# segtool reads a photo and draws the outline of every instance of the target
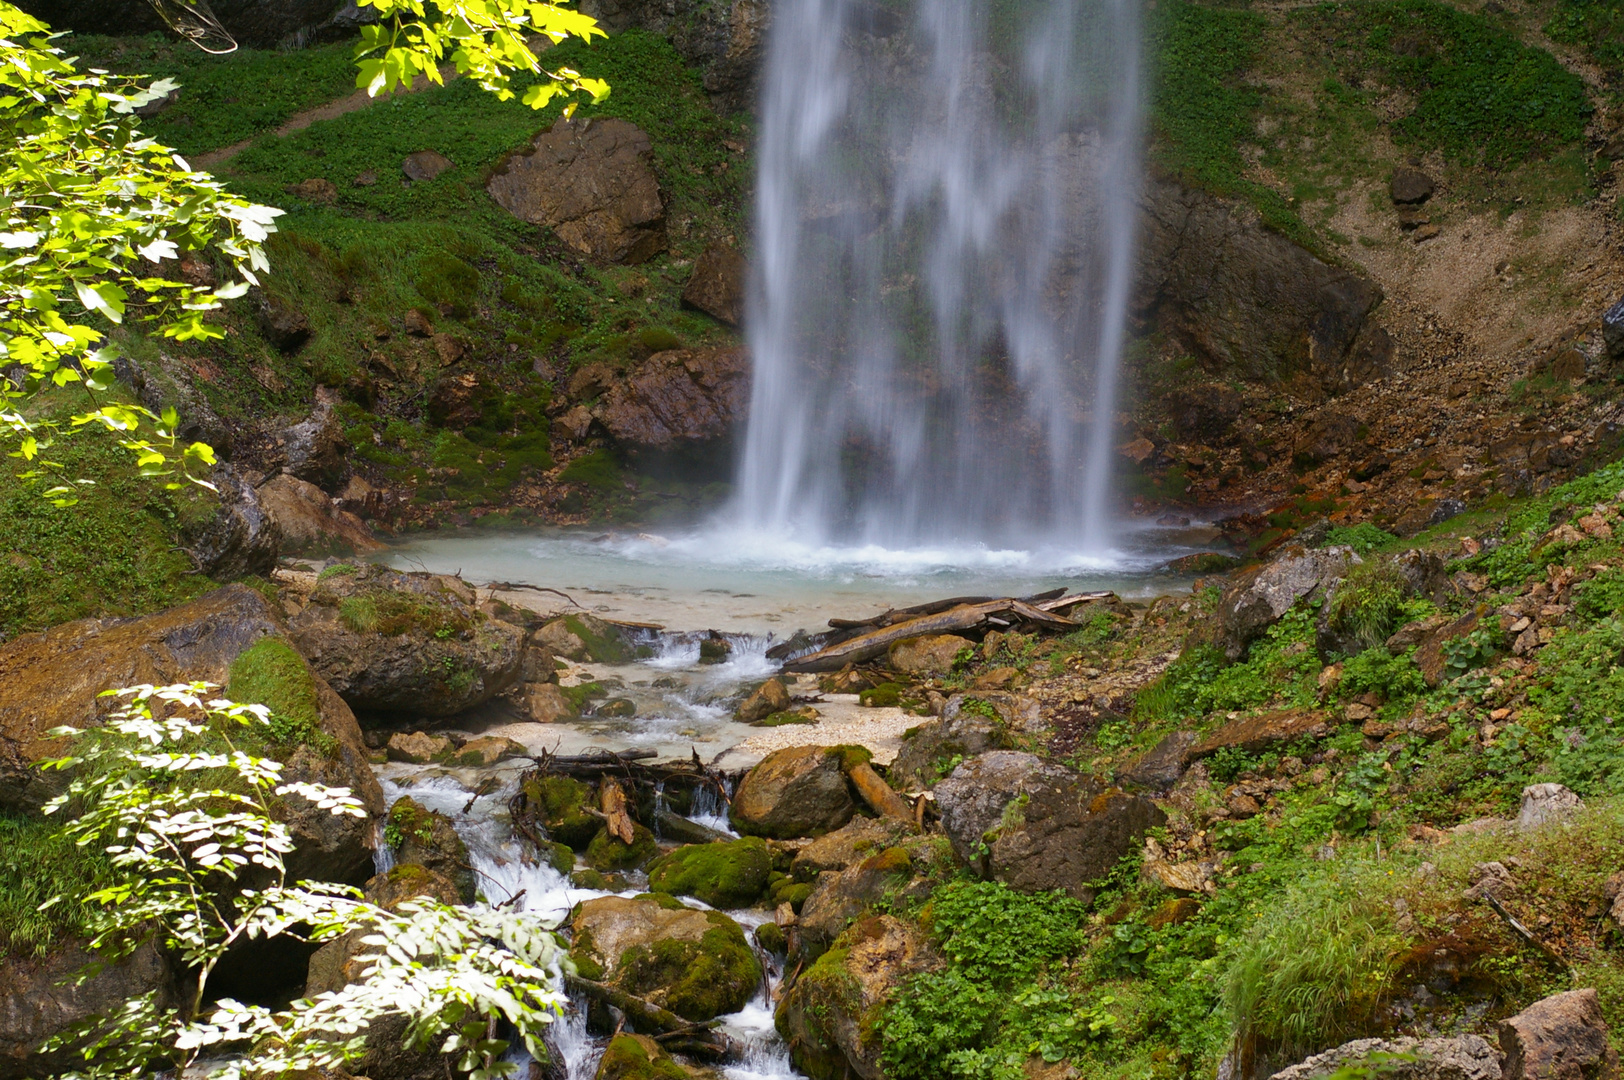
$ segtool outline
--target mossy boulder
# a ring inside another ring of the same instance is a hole
[[[751,837],[732,842],[687,845],[657,859],[649,866],[649,887],[652,892],[692,896],[714,907],[737,908],[749,906],[762,899],[772,872],[772,855],[762,839]]]
[[[650,1037],[635,1035],[616,1035],[610,1042],[600,1060],[594,1080],[688,1080],[690,1074]]]
[[[526,777],[521,788],[525,798],[525,811],[539,818],[551,838],[578,851],[584,850],[603,827],[601,820],[586,811],[593,791],[589,785],[569,777],[547,775]]]
[[[453,881],[463,903],[472,903],[475,893],[475,883],[467,849],[448,818],[423,806],[408,796],[396,801],[390,809],[385,828],[385,840],[396,850],[398,862],[418,864]]]
[[[850,928],[816,962],[806,969],[779,1005],[776,1018],[779,1031],[788,1042],[793,1065],[814,1080],[839,1080],[851,1076],[883,1076],[880,1058],[883,1049],[881,1020],[885,1009],[907,978],[936,962],[927,940],[917,927],[886,914],[861,920]]]
[[[603,872],[633,869],[645,863],[657,853],[657,844],[653,833],[642,825],[633,823],[633,840],[629,844],[610,835],[606,827],[601,828],[586,847],[585,860],[590,867]]]
[[[805,746],[774,751],[746,775],[733,799],[730,816],[734,826],[740,833],[783,839],[819,835],[844,826],[858,810],[846,779],[844,748]]]
[[[687,908],[669,897],[648,895],[635,898],[602,897],[581,904],[572,923],[573,939],[571,955],[581,973],[596,972],[597,977],[627,992],[643,997],[697,1023],[741,1009],[754,994],[762,974],[759,962],[741,927],[723,913]]]
[[[474,591],[457,577],[422,573],[405,573],[370,565],[319,580],[306,606],[289,620],[294,645],[347,702],[363,714],[431,716],[451,716],[480,704],[517,684],[522,676],[525,632],[512,624],[488,617],[478,606]]]
[[[636,658],[636,649],[615,626],[585,614],[572,614],[555,620],[542,627],[536,634],[537,641],[554,654],[574,661],[610,664],[629,663]]]

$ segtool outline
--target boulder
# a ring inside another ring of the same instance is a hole
[[[776,677],[769,679],[747,697],[735,712],[735,719],[742,723],[755,723],[765,719],[773,714],[788,710],[792,704],[790,695],[782,680]]]
[[[385,748],[390,761],[418,764],[427,764],[448,759],[455,748],[451,740],[443,736],[434,736],[422,731],[396,733],[390,736]]]
[[[1342,576],[1359,558],[1347,547],[1311,549],[1293,545],[1284,549],[1268,564],[1242,574],[1221,597],[1212,625],[1217,644],[1231,661],[1239,660],[1252,642],[1277,621],[1300,599],[1323,590]]]
[[[294,643],[314,667],[354,709],[373,714],[403,714],[430,717],[453,715],[480,704],[519,683],[525,635],[519,627],[487,617],[477,606],[474,591],[456,577],[421,573],[406,573],[366,564],[346,573],[329,573],[319,580],[306,606],[289,621]]]
[[[856,803],[849,788],[842,765],[841,747],[801,746],[774,751],[744,777],[732,801],[730,815],[734,828],[742,833],[782,839],[821,834],[844,826],[856,813]]]
[[[414,182],[424,182],[432,180],[454,167],[453,161],[434,150],[423,150],[407,155],[402,164],[402,171],[407,180]]]
[[[216,487],[214,513],[197,521],[184,523],[180,530],[180,540],[201,573],[217,580],[231,580],[252,575],[269,576],[281,551],[283,535],[279,526],[261,503],[255,489],[246,483],[229,463],[220,463],[211,471],[210,480]]]
[[[1405,167],[1396,170],[1390,180],[1389,187],[1390,197],[1395,204],[1404,205],[1420,204],[1430,198],[1434,191],[1435,184],[1431,177],[1417,169]]]
[[[270,478],[254,492],[259,505],[282,539],[282,547],[287,553],[309,556],[362,554],[383,549],[384,545],[375,538],[367,525],[352,513],[337,508],[332,499],[316,485],[286,474]]]
[[[956,694],[945,702],[940,720],[928,721],[911,730],[889,770],[892,781],[908,791],[931,787],[961,761],[991,750],[1010,748],[1013,734],[1036,730],[1039,721],[1037,704],[1032,699],[1001,691],[981,691],[970,694]]]
[[[288,779],[320,782],[352,788],[373,815],[383,813],[384,801],[352,711],[291,647],[280,613],[257,591],[234,584],[170,610],[140,619],[79,620],[0,645],[0,808],[15,812],[36,812],[66,785],[61,773],[41,774],[31,763],[43,757],[60,755],[66,746],[45,733],[58,726],[90,727],[116,703],[98,696],[103,690],[146,684],[161,685],[198,680],[215,683],[244,702],[269,705],[291,740],[278,750]],[[364,881],[372,869],[370,822],[350,816],[334,816],[292,796],[281,807],[299,845],[287,861],[291,874],[337,881]]]
[[[873,906],[883,900],[924,899],[930,886],[922,881],[916,891],[907,888],[914,877],[914,866],[909,852],[904,847],[891,847],[858,860],[842,871],[819,873],[814,889],[801,906],[793,931],[793,952],[797,960],[809,960],[821,955],[854,920],[868,913]],[[915,892],[915,896],[904,896],[904,892]]]
[[[416,865],[453,883],[461,903],[472,903],[475,895],[475,880],[466,846],[447,816],[427,809],[409,796],[402,796],[390,807],[384,835],[394,849],[399,863]]]
[[[127,355],[121,355],[113,360],[113,372],[118,379],[128,385],[140,403],[158,414],[174,408],[180,423],[173,433],[182,442],[202,441],[212,447],[220,458],[230,459],[235,430],[214,411],[203,391],[199,388],[197,375],[185,361],[160,351],[155,357],[139,361]]]
[[[610,385],[594,415],[616,441],[635,448],[660,451],[701,444],[730,436],[743,419],[749,398],[749,365],[742,347],[721,347],[708,349],[675,350],[654,354],[626,378]]]
[[[485,189],[498,204],[523,221],[551,228],[561,241],[578,253],[607,262],[629,265],[644,262],[665,247],[665,213],[652,163],[652,146],[646,133],[626,120],[610,119],[560,120],[533,138],[529,152],[513,154],[495,169]]]
[[[1194,732],[1180,730],[1169,734],[1116,776],[1124,786],[1161,794],[1171,791],[1183,775],[1191,757],[1191,751],[1199,739]]]
[[[1372,317],[1383,296],[1378,286],[1363,274],[1330,265],[1265,225],[1252,207],[1159,176],[1147,183],[1142,204],[1142,238],[1134,294],[1135,314],[1145,324],[1162,328],[1191,350],[1215,374],[1274,384],[1305,374],[1331,393],[1339,392],[1378,377],[1392,364],[1393,341]]]
[[[1437,687],[1451,675],[1444,650],[1446,644],[1469,635],[1477,629],[1482,619],[1479,611],[1472,610],[1453,620],[1437,625],[1419,637],[1414,660],[1429,687]],[[1392,651],[1392,638],[1386,646]],[[1399,635],[1405,631],[1401,627]]]
[[[258,309],[258,325],[265,339],[278,350],[286,354],[297,352],[309,339],[312,329],[308,317],[290,301],[272,293],[261,293]],[[332,192],[336,198],[336,188]]]
[[[816,1077],[860,1077],[864,1080],[879,1080],[886,1075],[882,1065],[884,1010],[910,976],[940,963],[920,928],[887,914],[863,919],[846,931],[819,960],[804,971],[785,996],[778,1012],[778,1026],[788,1043],[792,1062],[803,1074]]]
[[[743,256],[737,249],[725,244],[712,244],[698,258],[681,298],[683,304],[703,312],[731,326],[738,326],[743,315],[746,283],[746,268]]]
[[[604,982],[657,1004],[697,1024],[740,1009],[753,997],[762,976],[760,964],[741,927],[724,913],[687,908],[669,897],[622,898],[610,896],[582,902],[572,922],[572,956],[582,977]]]
[[[773,858],[765,842],[758,838],[750,837],[738,841],[686,845],[656,859],[648,868],[650,892],[694,897],[713,907],[730,909],[750,906],[764,896],[773,867]]]
[[[896,823],[874,818],[856,817],[847,824],[808,843],[796,853],[789,872],[797,881],[810,882],[817,880],[820,874],[827,871],[841,871],[871,856],[899,838],[905,831]]]
[[[527,684],[523,691],[523,702],[526,713],[532,722],[547,724],[575,718],[579,715],[579,711],[556,683],[541,684]]]
[[[47,1055],[36,1052],[40,1042],[92,1017],[107,1014],[146,994],[156,993],[159,1008],[179,1008],[184,1002],[178,974],[165,954],[151,943],[141,945],[129,958],[105,968],[85,982],[75,984],[72,978],[98,958],[79,941],[70,941],[57,946],[44,958],[0,957],[0,1080],[54,1077],[85,1068],[86,1063],[72,1048]]]
[[[535,642],[555,655],[576,661],[612,664],[628,663],[635,658],[635,650],[616,626],[583,613],[565,616],[547,623],[536,632]]]
[[[1083,775],[1026,753],[994,750],[965,762],[935,788],[943,828],[958,858],[1018,890],[1030,892],[1063,889],[1088,902],[1094,894],[1088,883],[1106,874],[1135,844],[1146,829],[1165,823],[1166,815],[1148,799],[1101,786]]]
[[[953,635],[928,635],[902,640],[893,644],[888,651],[888,664],[894,670],[904,673],[941,676],[951,673],[956,660],[962,650],[974,650],[974,643],[964,638]]]
[[[761,66],[771,7],[770,0],[731,0],[727,3],[716,3],[711,0],[584,0],[580,10],[597,18],[612,33],[635,26],[666,37],[689,65],[701,73],[702,84],[719,110],[725,114],[743,111],[754,106],[754,83]]]
[[[482,736],[468,741],[456,749],[448,760],[448,764],[464,767],[487,768],[504,760],[529,755],[526,747],[512,739],[498,736]]]
[[[329,492],[335,491],[347,467],[346,455],[348,446],[341,422],[329,400],[320,400],[308,418],[282,430],[275,439],[283,455],[283,472],[300,480],[311,483]]]
[[[583,855],[589,868],[602,872],[630,870],[640,867],[649,861],[657,852],[657,844],[653,833],[643,826],[634,822],[632,826],[633,839],[629,843],[611,835],[606,827],[600,828],[587,845]]]
[[[584,850],[602,828],[602,821],[587,810],[593,801],[593,791],[587,784],[569,777],[550,775],[530,775],[521,784],[525,814],[539,820],[551,839],[565,844],[576,850]]]
[[[693,1074],[675,1061],[667,1051],[654,1039],[648,1036],[629,1034],[616,1034],[610,1040],[599,1060],[594,1080],[686,1080]]]
[[[1502,1072],[1504,1080],[1618,1080],[1620,1060],[1612,1047],[1596,989],[1587,988],[1554,995],[1534,1003],[1520,1013],[1500,1023],[1498,1031],[1500,1047],[1503,1053]]]
[[[1556,783],[1542,783],[1525,787],[1522,792],[1517,827],[1520,831],[1528,831],[1565,821],[1584,809],[1585,805],[1578,795],[1564,786]]]
[[[1338,1074],[1342,1070],[1367,1066],[1394,1080],[1501,1080],[1500,1056],[1487,1041],[1478,1035],[1464,1035],[1451,1038],[1358,1039],[1316,1055],[1298,1064],[1275,1073],[1269,1080],[1316,1080]]]

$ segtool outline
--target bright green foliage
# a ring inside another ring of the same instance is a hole
[[[651,1059],[642,1043],[630,1036],[617,1036],[612,1038],[600,1059],[596,1076],[601,1080],[688,1080],[689,1073],[668,1056],[658,1056]]]
[[[104,391],[113,352],[99,347],[108,324],[149,323],[159,335],[182,341],[222,336],[205,322],[205,313],[246,292],[268,266],[261,246],[281,211],[235,197],[209,175],[195,172],[167,148],[134,132],[129,120],[135,108],[163,96],[172,86],[161,81],[143,90],[131,79],[78,71],[46,40],[47,26],[0,2],[0,192],[7,207],[0,251],[0,357],[24,370],[24,386],[0,380],[0,421],[17,437],[18,455],[39,474],[61,474],[61,463],[44,456],[60,425],[25,418],[16,405],[45,387],[80,382]],[[176,419],[133,405],[109,402],[71,420],[73,425],[98,424],[118,434],[144,470],[157,475],[212,466],[213,450],[199,442],[184,447],[175,435]],[[216,289],[161,276],[185,251],[215,250],[230,280]],[[76,485],[64,478],[44,494],[71,503]],[[144,421],[155,426],[143,436]]]
[[[1222,651],[1213,645],[1190,645],[1156,682],[1140,691],[1135,706],[1135,718],[1148,722],[1255,708],[1266,704],[1305,705],[1315,698],[1320,661],[1313,651],[1315,610],[1311,604],[1300,602],[1253,644],[1245,661],[1228,665]]]
[[[752,837],[733,842],[687,845],[655,860],[649,867],[649,890],[658,893],[692,896],[713,907],[730,909],[750,906],[762,897],[772,870],[772,856],[763,840]]]
[[[88,937],[92,929],[91,913],[80,899],[112,883],[111,868],[102,852],[78,846],[60,835],[54,822],[0,812],[0,956],[41,957],[61,948],[68,939]],[[70,898],[53,904],[48,902],[60,896]]]
[[[1582,139],[1591,108],[1582,79],[1562,67],[1550,53],[1527,46],[1486,18],[1433,0],[1359,0],[1334,8],[1326,17],[1345,28],[1353,46],[1339,57],[1348,80],[1375,75],[1416,96],[1415,110],[1393,125],[1400,136],[1416,146],[1441,149],[1452,158],[1501,170],[1553,152]]]
[[[1345,662],[1338,690],[1344,697],[1351,697],[1374,693],[1389,703],[1399,701],[1426,692],[1425,680],[1413,661],[1413,650],[1408,650],[1400,656],[1393,656],[1382,646],[1367,649]]]
[[[1397,540],[1396,536],[1368,522],[1362,522],[1354,525],[1334,527],[1329,530],[1324,546],[1349,546],[1360,556],[1368,555],[1372,550]]]
[[[1086,913],[1085,905],[1063,894],[1021,894],[1000,883],[958,881],[938,889],[931,901],[931,926],[946,956],[974,980],[1003,986],[1028,977],[1048,961],[1073,953],[1080,945],[1080,924]]]
[[[569,97],[578,91],[588,93],[595,104],[609,95],[609,84],[563,65],[545,71],[527,42],[534,34],[546,37],[555,45],[572,36],[589,41],[593,35],[607,36],[594,19],[556,3],[521,0],[360,0],[361,5],[376,8],[381,22],[363,27],[356,51],[360,69],[355,84],[374,96],[408,85],[420,74],[436,84],[444,82],[439,66],[447,62],[504,102],[515,97],[512,71],[547,77],[522,89],[523,103],[535,109],[543,108],[555,97]],[[573,101],[565,112],[574,112]]]
[[[1408,584],[1392,564],[1384,560],[1371,560],[1351,568],[1343,579],[1336,584],[1327,603],[1325,618],[1330,628],[1352,643],[1355,651],[1362,651],[1382,643],[1402,624],[1417,617],[1414,607],[1406,603]]]
[[[68,792],[47,805],[47,814],[75,808],[60,834],[80,846],[105,850],[111,865],[111,882],[89,894],[61,898],[88,906],[94,949],[113,962],[153,939],[193,971],[193,992],[181,1009],[167,1005],[155,990],[55,1035],[40,1048],[47,1052],[82,1045],[87,1077],[136,1077],[164,1067],[185,1071],[203,1056],[222,1058],[208,1076],[222,1080],[344,1067],[363,1050],[345,1035],[385,1016],[403,1016],[410,1046],[440,1045],[473,1080],[508,1077],[518,1066],[500,1061],[510,1043],[491,1036],[501,1021],[511,1025],[532,1054],[543,1054],[543,1030],[558,1014],[562,953],[554,936],[515,914],[459,909],[424,900],[408,901],[396,915],[367,904],[348,886],[286,883],[283,857],[294,848],[291,831],[272,817],[272,797],[304,799],[317,810],[365,818],[365,811],[347,790],[282,780],[280,764],[241,751],[232,740],[266,721],[265,707],[204,699],[211,686],[200,684],[118,691],[128,702],[89,731],[58,727],[51,734],[73,739],[73,755],[40,764],[73,775]],[[221,998],[204,1011],[212,970],[241,941],[284,936],[322,940],[365,927],[378,950],[365,979],[278,1012]]]
[[[1380,895],[1364,887],[1357,869],[1309,880],[1290,890],[1265,920],[1260,918],[1237,948],[1224,979],[1224,1003],[1239,1037],[1257,1036],[1291,1054],[1310,1052],[1364,1032],[1390,986],[1406,939],[1391,926],[1391,910]]]
[[[336,739],[322,731],[317,694],[313,678],[305,660],[284,641],[267,637],[241,653],[230,665],[226,693],[232,700],[266,706],[270,711],[267,728],[275,745],[287,747],[305,745],[330,755],[338,750]]]
[[[1592,545],[1588,540],[1576,551],[1555,543],[1541,546],[1540,541],[1553,525],[1553,515],[1616,499],[1624,487],[1624,462],[1616,462],[1559,486],[1543,496],[1528,500],[1505,519],[1504,541],[1461,563],[1466,569],[1486,574],[1494,585],[1503,587],[1521,585],[1531,573],[1541,572],[1546,565],[1563,557],[1573,557]]]

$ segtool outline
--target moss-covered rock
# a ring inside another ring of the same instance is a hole
[[[767,922],[758,926],[755,931],[756,942],[759,947],[770,954],[784,955],[788,949],[788,942],[783,930],[776,922]]]
[[[336,753],[338,748],[334,739],[322,731],[316,685],[309,667],[301,656],[285,641],[279,638],[265,638],[241,653],[229,666],[225,697],[236,702],[266,705],[270,711],[270,730],[275,741],[283,745],[307,745],[329,755]]]
[[[734,908],[749,906],[762,898],[772,871],[772,856],[763,840],[752,837],[732,842],[688,845],[659,858],[649,866],[649,887],[652,892],[694,896],[715,908]]]
[[[845,748],[806,746],[774,751],[745,776],[732,802],[730,815],[735,828],[741,833],[783,839],[826,833],[849,822],[857,809],[849,788],[844,771]]]
[[[693,1021],[702,1022],[742,1008],[754,993],[762,975],[759,963],[740,926],[722,913],[688,908],[666,895],[645,895],[634,898],[603,897],[581,903],[572,923],[571,957],[584,975],[590,972],[621,989],[647,999]]]
[[[391,806],[385,828],[385,840],[396,850],[398,862],[418,864],[447,878],[455,884],[463,903],[471,903],[475,895],[475,882],[466,847],[449,820],[443,815],[427,809],[409,797],[402,797]]]
[[[572,873],[575,865],[575,853],[568,845],[561,843],[544,841],[540,847],[539,853],[543,861],[550,865],[561,874],[568,875]]]
[[[636,1035],[618,1035],[611,1040],[600,1061],[594,1080],[688,1080],[689,1072],[678,1064],[652,1038]]]
[[[608,892],[623,892],[630,886],[622,874],[605,874],[589,867],[577,870],[569,875],[570,884],[576,888]]]
[[[606,827],[601,828],[586,847],[585,858],[589,866],[600,871],[626,870],[635,868],[647,862],[658,851],[654,834],[642,825],[633,823],[633,841],[628,844],[610,835]]]
[[[527,777],[521,788],[525,798],[525,811],[539,819],[551,838],[579,851],[584,849],[602,828],[602,821],[585,810],[593,792],[589,785],[569,777],[548,775]]]

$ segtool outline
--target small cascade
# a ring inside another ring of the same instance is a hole
[[[695,791],[689,813],[686,815],[689,820],[710,829],[735,837],[740,835],[732,829],[728,811],[730,801],[736,781],[728,779],[730,789],[726,799],[710,788],[700,788]]]
[[[395,864],[395,853],[386,840],[386,821],[381,817],[373,823],[371,843],[373,854],[374,870],[376,874],[386,874]]]

